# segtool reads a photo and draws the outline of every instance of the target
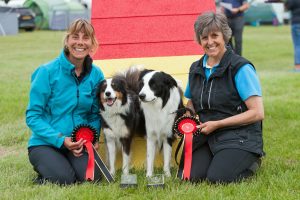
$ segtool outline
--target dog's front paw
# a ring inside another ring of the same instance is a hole
[[[153,175],[153,173],[151,172],[147,172],[146,175],[146,177],[152,177]]]
[[[165,176],[167,177],[171,177],[171,175],[170,170],[165,170],[167,171],[164,171]]]
[[[128,175],[129,173],[129,171],[127,170],[123,170],[122,173],[124,175]]]
[[[115,174],[115,170],[109,170],[110,173],[114,178]]]

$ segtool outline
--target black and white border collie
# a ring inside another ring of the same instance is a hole
[[[101,121],[107,147],[107,156],[110,172],[113,176],[115,173],[115,162],[117,149],[121,148],[123,161],[122,168],[122,174],[129,174],[130,162],[130,148],[134,133],[145,134],[145,125],[144,116],[140,107],[140,103],[137,92],[138,92],[138,80],[140,71],[131,68],[122,74],[121,73],[114,76],[110,79],[103,81],[100,85],[98,93],[100,98],[100,109]]]
[[[150,70],[143,70],[140,75],[139,82],[140,86],[139,97],[141,101],[141,106],[143,110],[145,118],[147,139],[147,165],[146,176],[150,178],[153,174],[153,168],[156,150],[162,148],[163,152],[164,164],[163,169],[166,176],[171,176],[170,169],[170,165],[172,150],[172,142],[174,141],[174,137],[172,133],[172,129],[174,121],[178,117],[176,113],[177,110],[183,108],[182,95],[182,90],[178,86],[176,80],[170,75],[163,72]]]

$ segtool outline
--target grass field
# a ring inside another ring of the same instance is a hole
[[[300,199],[300,73],[293,73],[289,71],[293,65],[293,52],[289,26],[262,26],[260,27],[246,27],[244,34],[244,56],[253,62],[257,69],[262,84],[265,110],[264,133],[264,140],[265,150],[267,154],[263,161],[262,167],[253,178],[238,184],[220,185],[212,185],[205,183],[195,185],[181,182],[174,178],[167,179],[165,189],[149,189],[145,187],[146,183],[144,171],[137,171],[139,185],[137,189],[119,189],[119,179],[116,183],[109,185],[104,182],[100,184],[84,184],[65,187],[49,184],[43,186],[35,185],[31,181],[36,175],[28,160],[26,145],[30,133],[24,121],[30,83],[30,75],[37,66],[52,59],[58,55],[61,49],[63,32],[35,31],[31,33],[23,32],[16,36],[0,37],[0,151],[0,199],[142,199],[238,199]],[[176,171],[173,169],[173,178]]]

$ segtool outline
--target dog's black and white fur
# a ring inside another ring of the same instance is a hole
[[[140,86],[139,97],[141,101],[141,106],[143,110],[145,118],[146,125],[147,141],[147,167],[146,176],[151,177],[153,174],[153,169],[155,154],[157,147],[163,149],[164,164],[163,168],[166,176],[170,176],[170,165],[172,149],[172,144],[174,137],[172,133],[172,129],[174,121],[178,116],[174,112],[183,107],[182,96],[182,90],[178,86],[176,80],[169,75],[163,72],[156,71],[150,70],[143,70],[140,75]]]
[[[133,136],[136,133],[145,134],[145,123],[143,114],[140,105],[139,99],[137,94],[138,90],[138,80],[140,71],[130,68],[126,73],[115,75],[113,78],[105,80],[100,84],[98,96],[100,99],[100,108],[101,122],[107,145],[107,156],[110,172],[113,176],[115,173],[115,166],[116,154],[118,147],[121,147],[123,160],[122,169],[122,174],[128,174],[130,166],[130,149]]]

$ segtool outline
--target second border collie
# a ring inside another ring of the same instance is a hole
[[[122,148],[122,157],[123,161],[122,168],[122,174],[129,174],[130,154],[130,149],[132,140],[135,133],[145,134],[145,125],[144,116],[140,107],[139,99],[137,94],[138,90],[138,80],[140,71],[131,68],[121,75],[121,73],[117,74],[110,79],[105,80],[100,85],[99,98],[100,96],[100,112],[103,131],[106,140],[107,150],[107,155],[110,173],[113,175],[115,174],[115,166],[116,152],[118,148]]]
[[[141,106],[143,110],[145,118],[147,139],[147,165],[146,176],[150,178],[153,174],[153,168],[156,148],[163,150],[164,164],[163,169],[166,176],[171,176],[170,169],[170,165],[172,149],[172,142],[174,141],[174,137],[172,133],[172,127],[175,119],[177,118],[176,113],[177,110],[184,107],[182,100],[182,90],[178,86],[176,80],[170,75],[163,72],[150,70],[145,70],[141,72],[139,80],[140,86],[139,97],[141,101]]]

